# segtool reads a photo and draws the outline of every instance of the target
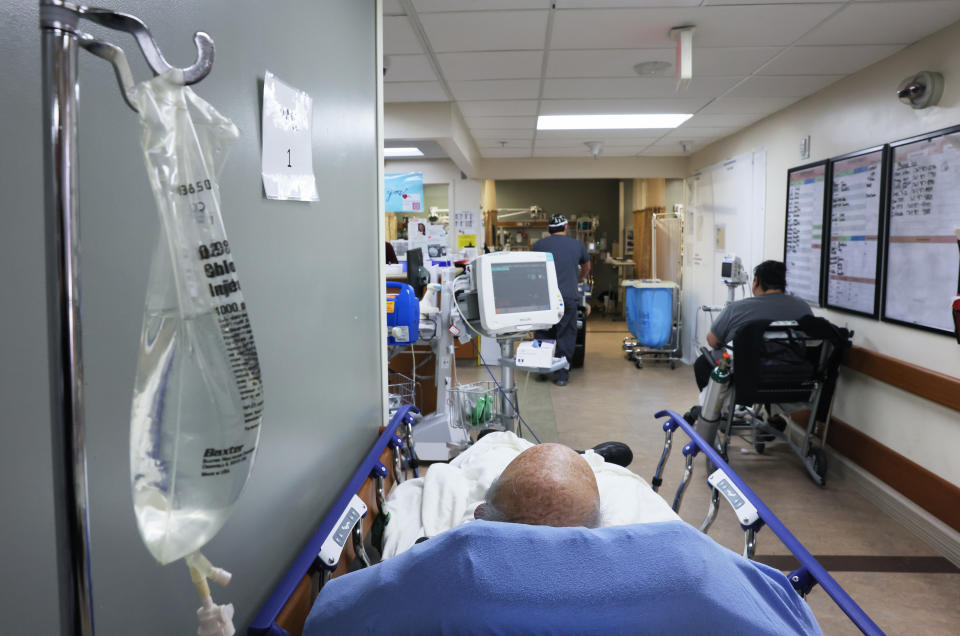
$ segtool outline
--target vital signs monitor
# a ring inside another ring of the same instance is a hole
[[[555,268],[552,254],[541,252],[497,252],[483,255],[471,262],[471,283],[476,292],[477,311],[474,317],[479,319],[482,332],[493,336],[549,328],[558,322],[564,313],[564,303],[557,284]]]

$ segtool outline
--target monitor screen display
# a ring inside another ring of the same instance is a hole
[[[721,267],[721,277],[728,278],[733,276],[733,263],[729,261],[725,261],[727,262],[722,262]]]
[[[550,301],[546,266],[546,262],[515,262],[513,263],[499,263],[491,266],[495,312],[501,314],[550,310]]]

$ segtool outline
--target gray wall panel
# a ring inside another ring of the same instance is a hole
[[[376,114],[375,2],[350,0],[272,3],[182,1],[163,3],[102,3],[137,14],[151,27],[170,62],[182,65],[192,62],[192,31],[207,30],[217,43],[214,71],[194,89],[239,126],[242,138],[232,148],[221,182],[224,220],[234,250],[261,357],[266,405],[260,451],[250,482],[231,520],[203,552],[215,563],[235,573],[229,588],[214,589],[215,600],[237,604],[237,628],[245,627],[369,448],[380,422],[379,317]],[[195,632],[196,596],[182,562],[161,567],[150,558],[136,531],[129,485],[129,410],[148,267],[158,223],[143,163],[138,120],[120,98],[111,69],[103,62],[81,51],[80,138],[81,266],[94,588],[98,634],[179,634]],[[1,86],[5,228],[0,233],[0,262],[7,277],[0,316],[3,338],[2,384],[4,445],[0,473],[5,510],[0,539],[19,548],[4,566],[5,587],[23,575],[28,584],[1,599],[9,633],[56,633],[52,514],[45,350],[39,36],[34,2],[7,3],[0,47],[5,59]],[[260,140],[259,82],[265,69],[314,96],[314,162],[323,201],[311,204],[264,200],[259,176]],[[131,38],[89,28],[126,48],[137,78],[148,77]]]

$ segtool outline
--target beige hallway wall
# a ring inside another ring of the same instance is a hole
[[[765,119],[738,134],[711,145],[691,157],[691,172],[760,146],[767,148],[766,209],[764,254],[771,258],[782,258],[787,169],[808,162],[799,157],[799,142],[804,135],[811,135],[812,149],[810,162],[893,141],[960,123],[960,22]],[[960,448],[960,419],[957,412],[931,403],[849,370],[843,374],[833,414],[889,447],[953,483],[960,484],[960,464],[947,451]],[[829,310],[817,310],[833,322],[855,329],[855,344],[955,377],[960,377],[960,347],[950,338]],[[921,70],[935,70],[945,75],[945,91],[938,107],[915,111],[897,101],[894,90],[902,79]]]

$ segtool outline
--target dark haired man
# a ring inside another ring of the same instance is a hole
[[[550,338],[556,341],[557,355],[566,357],[568,361],[572,360],[576,348],[577,316],[577,305],[579,301],[578,285],[590,271],[590,257],[584,244],[577,239],[567,236],[567,219],[561,214],[554,214],[548,225],[550,235],[537,241],[533,246],[534,251],[552,253],[554,261],[558,286],[564,302],[564,314],[560,321],[548,331],[535,333],[537,338]],[[564,386],[568,383],[569,371],[565,369],[554,372],[553,382],[558,386]]]
[[[802,299],[785,293],[786,281],[786,269],[784,263],[768,259],[755,267],[752,286],[753,297],[739,300],[727,305],[713,323],[706,337],[708,345],[715,350],[720,349],[724,344],[733,340],[736,333],[744,325],[755,320],[795,320],[812,313],[808,304]],[[710,374],[714,366],[714,361],[704,355],[700,355],[694,363],[694,370],[698,388],[702,390],[708,384]]]

